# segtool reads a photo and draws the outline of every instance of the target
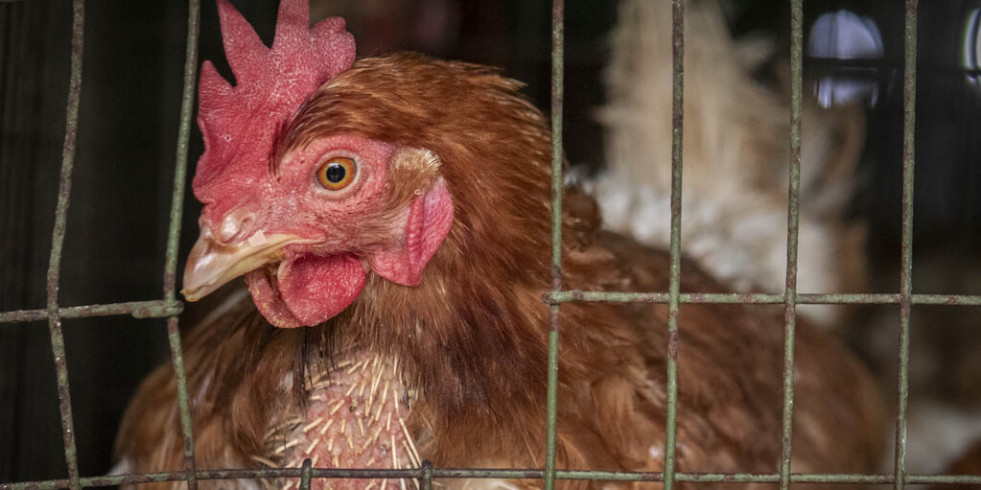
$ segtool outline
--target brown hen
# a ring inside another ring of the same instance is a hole
[[[204,205],[201,236],[188,262],[184,294],[195,299],[244,273],[252,295],[194,328],[184,344],[198,468],[297,466],[307,457],[318,467],[413,467],[428,459],[437,467],[541,468],[544,462],[548,307],[541,298],[550,286],[550,134],[541,113],[516,92],[520,84],[481,66],[400,54],[351,61],[353,48],[337,19],[307,30],[303,0],[284,0],[273,48],[263,52],[247,24],[226,2],[219,2],[227,51],[239,85],[231,88],[206,65],[202,79],[200,120],[207,146],[193,185]],[[666,407],[667,305],[576,303],[562,306],[558,399],[558,468],[662,471]],[[677,470],[688,472],[776,472],[781,445],[783,310],[737,305],[683,304],[680,314]],[[843,347],[800,323],[797,333],[796,408],[793,471],[863,472],[879,461],[881,407],[867,373]],[[596,291],[665,291],[668,287],[668,255],[601,230],[595,202],[577,189],[566,189],[563,210],[563,286]],[[183,464],[173,369],[166,364],[144,383],[126,414],[117,443],[122,472],[179,470]],[[682,292],[721,292],[724,288],[687,261],[683,264]],[[537,488],[541,481],[444,480],[437,483],[453,488]],[[411,481],[319,480],[314,488],[376,488],[415,484]],[[311,75],[284,55],[330,44],[316,59],[329,61]],[[296,481],[201,481],[204,488],[294,487]],[[631,486],[618,483],[560,481],[562,488]]]

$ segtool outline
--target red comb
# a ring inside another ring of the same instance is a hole
[[[236,80],[234,88],[219,74],[210,62],[204,62],[199,85],[199,108],[198,123],[204,137],[205,151],[198,163],[193,185],[196,198],[210,205],[221,195],[230,208],[240,199],[228,194],[245,192],[266,170],[276,131],[293,114],[305,97],[334,75],[349,68],[355,57],[355,43],[342,18],[328,18],[309,28],[309,0],[282,0],[279,7],[275,37],[271,48],[267,48],[244,17],[226,0],[217,0],[221,29],[226,56]]]

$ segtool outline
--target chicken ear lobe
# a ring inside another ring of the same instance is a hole
[[[401,248],[375,253],[371,259],[371,267],[378,275],[395,283],[414,287],[421,283],[423,270],[449,232],[453,219],[454,210],[451,197],[447,189],[443,177],[439,177],[427,192],[412,201],[406,222],[405,233]]]

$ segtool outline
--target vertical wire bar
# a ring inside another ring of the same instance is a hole
[[[176,280],[177,258],[185,189],[186,173],[193,106],[197,59],[197,49],[199,30],[200,0],[188,0],[188,17],[186,47],[180,120],[175,161],[175,170],[165,263],[163,286],[166,302],[176,302]]]
[[[298,490],[311,490],[312,470],[312,463],[311,459],[307,458],[303,460],[301,468],[301,477],[299,485]]]
[[[802,61],[803,27],[803,11],[802,0],[791,0],[791,85],[790,150],[791,156],[789,176],[788,213],[788,233],[785,296],[785,328],[784,351],[781,461],[780,468],[780,490],[787,490],[790,484],[793,429],[794,379],[794,346],[796,321],[799,226],[801,139]]]
[[[186,48],[180,122],[178,134],[173,191],[164,271],[163,289],[166,303],[176,302],[176,275],[178,246],[184,199],[191,117],[193,110],[194,92],[196,73],[200,10],[199,0],[188,0],[188,16]],[[196,490],[197,484],[195,471],[194,442],[189,406],[186,373],[184,369],[178,316],[170,316],[167,321],[168,338],[177,384],[177,399],[183,439],[183,463],[189,490]]]
[[[433,470],[432,465],[428,459],[423,459],[421,466],[422,477],[420,479],[420,490],[433,490]]]
[[[66,112],[66,125],[59,181],[59,187],[47,278],[47,310],[53,358],[55,364],[59,404],[66,463],[68,471],[69,489],[80,489],[77,455],[64,338],[58,302],[61,262],[67,224],[67,213],[69,205],[78,128],[78,114],[81,90],[84,28],[84,0],[73,0],[72,5],[73,17],[71,43],[70,78]]]
[[[551,284],[553,293],[560,291],[562,286],[562,197],[563,187],[562,150],[564,78],[564,0],[553,0],[552,13],[552,67],[551,108],[552,152],[552,221]],[[545,490],[553,490],[556,473],[556,444],[558,365],[560,304],[551,304],[549,313],[548,380],[547,390],[546,451],[544,474]]]
[[[677,360],[679,336],[678,325],[680,286],[683,154],[684,90],[684,0],[672,0],[672,54],[673,58],[672,71],[672,182],[670,208],[671,210],[668,330],[667,391],[667,407],[665,437],[665,455],[663,479],[663,490],[672,490],[675,478],[676,433],[677,421]]]
[[[917,0],[906,0],[905,22],[905,45],[903,109],[904,113],[903,156],[902,231],[900,283],[900,322],[898,390],[895,458],[895,490],[902,490],[905,484],[906,426],[908,391],[908,373],[912,284],[912,249],[914,178],[916,61],[917,39]]]

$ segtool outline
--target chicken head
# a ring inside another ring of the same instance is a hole
[[[185,270],[183,295],[193,302],[243,274],[257,307],[271,324],[281,327],[313,326],[338,314],[358,297],[370,272],[407,287],[420,284],[423,269],[449,231],[453,215],[452,199],[439,172],[440,158],[432,151],[349,135],[337,135],[291,146],[283,155],[278,152],[279,140],[309,93],[350,65],[354,56],[353,40],[340,19],[328,19],[308,29],[308,12],[303,0],[283,0],[272,49],[264,47],[250,26],[228,2],[218,2],[226,53],[238,83],[232,87],[207,63],[202,71],[199,122],[206,144],[193,184],[194,194],[205,206],[200,219],[200,236],[192,250]],[[300,60],[319,59],[320,63],[298,64]]]

